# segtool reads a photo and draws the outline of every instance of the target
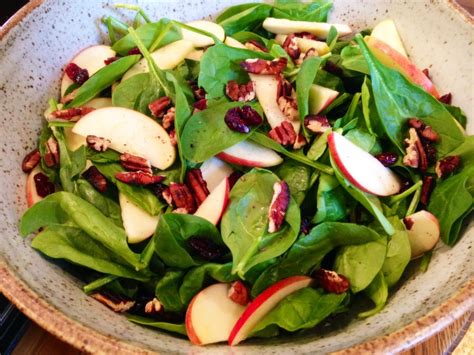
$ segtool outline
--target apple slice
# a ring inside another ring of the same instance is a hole
[[[219,185],[222,180],[226,178],[232,174],[233,170],[230,166],[221,160],[215,157],[213,157],[205,161],[204,161],[200,168],[203,178],[207,185],[208,190],[211,192]]]
[[[313,282],[312,278],[305,276],[293,276],[282,280],[269,287],[256,297],[247,307],[236,323],[230,334],[228,341],[229,345],[236,345],[247,338],[256,325],[284,298],[300,289],[307,287]]]
[[[339,92],[328,88],[326,88],[316,84],[313,84],[310,89],[309,96],[309,110],[310,114],[315,115],[319,113],[328,106],[332,103],[339,94]]]
[[[422,87],[429,93],[438,99],[440,97],[439,93],[431,80],[407,58],[384,42],[372,36],[368,37],[365,37],[365,41],[375,57],[383,64],[398,71],[408,79],[409,81]]]
[[[277,102],[278,89],[279,83],[277,77],[273,75],[265,75],[249,74],[250,78],[255,84],[255,89],[257,98],[264,111],[266,119],[272,128],[280,126],[283,121],[288,121],[292,124],[295,131],[298,135],[301,124],[299,120],[291,121],[283,114]]]
[[[235,39],[229,36],[227,36],[224,42],[227,45],[231,47],[245,49],[247,49],[244,44],[243,44]]]
[[[79,120],[73,127],[72,132],[85,137],[92,135],[110,140],[110,148],[122,153],[126,152],[132,154],[148,159],[153,166],[163,170],[171,166],[175,159],[176,154],[175,149],[168,134],[159,123],[145,115],[131,109],[116,107],[107,107],[90,112]]]
[[[304,53],[308,51],[309,49],[313,48],[318,52],[319,56],[321,56],[329,52],[329,48],[326,42],[314,40],[309,39],[305,38],[296,37],[296,43],[300,50]],[[276,35],[275,40],[281,45],[283,44],[287,37],[288,36],[283,34],[280,34]]]
[[[261,26],[268,31],[277,34],[288,34],[306,32],[313,34],[319,38],[325,39],[329,33],[331,26],[334,26],[338,32],[339,36],[344,36],[352,33],[351,29],[348,25],[342,24],[333,24],[317,22],[303,21],[296,21],[285,19],[267,17]]]
[[[397,51],[406,58],[408,58],[407,54],[402,41],[395,24],[393,20],[387,19],[377,24],[374,28],[371,33],[371,37],[373,37],[385,43]]]
[[[214,22],[204,20],[200,20],[187,23],[187,25],[200,30],[206,31],[212,34],[220,40],[224,41],[225,36],[225,32],[222,26]],[[191,31],[187,29],[182,29],[182,35],[184,40],[191,41],[195,47],[200,48],[209,46],[214,44],[214,40],[210,37]]]
[[[217,157],[229,163],[243,166],[256,167],[269,167],[281,164],[283,160],[277,153],[272,150],[248,141],[243,141],[231,147],[226,149],[217,155]]]
[[[409,239],[411,248],[411,258],[414,259],[419,257],[434,248],[440,237],[440,227],[438,219],[431,213],[425,210],[421,210],[404,218],[404,223],[407,229]]]
[[[196,61],[201,61],[201,59],[204,54],[204,50],[198,49],[192,51],[186,55],[185,59]]]
[[[186,58],[186,56],[194,50],[193,42],[186,40],[178,40],[160,48],[157,50],[151,53],[151,56],[159,68],[164,70],[173,69]],[[122,82],[137,74],[149,72],[148,64],[145,58],[143,58],[123,75]]]
[[[328,136],[328,145],[331,156],[342,174],[355,186],[361,190],[368,193],[380,196],[387,196],[395,194],[399,192],[401,187],[400,181],[396,174],[386,167],[377,159],[338,133],[332,132]]]
[[[152,236],[158,224],[159,216],[152,216],[133,203],[123,194],[119,192],[119,202],[121,209],[121,214],[124,228],[128,238],[128,243],[138,243]]]
[[[230,284],[218,283],[210,286],[199,292],[191,301],[187,309],[185,319],[186,332],[191,342],[196,345],[201,345],[225,341],[229,338],[229,335],[236,322],[242,314],[246,307],[236,303],[227,296],[230,288]]]
[[[84,49],[75,56],[71,61],[71,63],[74,63],[83,69],[87,69],[89,76],[91,76],[106,65],[103,61],[116,55],[116,53],[110,46],[104,45],[94,45]],[[61,85],[61,97],[63,96],[69,86],[73,84],[73,81],[65,74],[63,74]]]
[[[212,224],[217,225],[221,218],[227,206],[229,198],[230,188],[229,180],[226,176],[220,183],[207,197],[201,204],[193,215],[203,218],[207,220]]]

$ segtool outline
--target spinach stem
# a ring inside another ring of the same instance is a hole
[[[408,216],[414,213],[417,207],[421,194],[421,185],[420,185],[415,192],[406,214],[406,216]]]
[[[114,32],[119,34],[124,35],[128,34],[128,25],[119,20],[111,16],[109,16],[104,18],[103,17],[102,22],[108,27],[109,31],[110,31],[109,24],[112,29],[113,27]],[[109,35],[110,37],[110,33],[109,32]]]
[[[258,238],[247,251],[241,259],[240,261],[235,268],[232,273],[235,274],[239,274],[237,275],[243,279],[244,279],[245,269],[245,267],[251,257],[257,253],[260,240],[262,238]]]
[[[213,34],[209,32],[190,26],[185,24],[178,21],[173,20],[172,22],[182,28],[199,34],[209,37],[213,39],[215,44],[221,44],[224,43]]]
[[[154,254],[155,249],[154,236],[153,236],[142,252],[140,256],[140,262],[146,267],[148,266]]]
[[[113,5],[117,8],[123,8],[131,10],[136,11],[140,14],[147,23],[151,23],[152,21],[146,14],[142,8],[136,5],[124,4],[120,3]]]
[[[104,286],[118,278],[118,276],[112,275],[108,275],[97,279],[90,283],[84,286],[83,287],[83,291],[88,294],[97,289]]]
[[[413,193],[419,188],[421,187],[422,183],[422,181],[420,180],[417,182],[409,188],[401,193],[390,197],[389,201],[389,205],[393,205],[398,202],[404,199]]]

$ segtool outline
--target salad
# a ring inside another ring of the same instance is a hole
[[[472,211],[474,140],[465,133],[466,118],[461,109],[451,104],[451,94],[440,95],[427,70],[420,70],[410,60],[392,19],[380,22],[372,29],[356,33],[346,24],[327,24],[331,0],[307,2],[248,3],[227,8],[213,22],[205,20],[185,23],[165,18],[153,19],[136,5],[115,5],[136,14],[129,24],[110,16],[102,20],[111,42],[84,48],[64,67],[59,97],[50,99],[36,149],[26,156],[21,167],[27,175],[26,191],[28,207],[19,224],[22,236],[34,234],[31,246],[51,259],[58,259],[84,281],[83,291],[132,322],[188,337],[193,344],[201,345],[226,341],[233,346],[251,337],[269,337],[311,329],[327,318],[337,322],[339,313],[364,308],[356,317],[368,317],[382,310],[411,260],[419,258],[419,272],[425,272],[438,239],[450,247],[457,242]]]

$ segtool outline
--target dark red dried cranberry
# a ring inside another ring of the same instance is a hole
[[[301,233],[307,235],[311,231],[312,227],[311,218],[307,217],[305,217],[301,219],[300,232]]]
[[[453,94],[450,93],[446,94],[442,96],[438,99],[439,101],[445,104],[451,105],[452,101],[452,95]]]
[[[457,156],[447,156],[444,158],[438,161],[435,168],[436,173],[439,178],[443,178],[457,170],[460,166],[461,160],[460,156],[455,155]]]
[[[436,163],[436,158],[437,152],[436,148],[433,143],[430,142],[424,139],[421,139],[423,148],[427,159],[428,161],[428,165],[432,165]]]
[[[108,65],[118,60],[120,58],[116,56],[112,56],[114,57],[110,57],[104,60],[104,64],[107,65]]]
[[[107,181],[106,179],[95,166],[91,166],[90,168],[85,171],[82,175],[88,182],[92,184],[95,189],[100,192],[103,193],[107,190]]]
[[[330,73],[338,76],[342,74],[343,72],[343,70],[337,65],[331,61],[328,60],[324,66],[323,69],[328,72]]]
[[[263,120],[262,118],[257,111],[256,111],[250,106],[246,105],[241,108],[242,112],[243,118],[246,123],[251,126],[257,126],[261,124],[262,124]]]
[[[431,194],[435,187],[435,177],[431,175],[426,175],[423,179],[423,183],[420,197],[420,201],[423,205],[427,206],[428,205]]]
[[[201,111],[206,109],[207,107],[207,100],[204,98],[195,102],[193,106],[194,106],[194,108]]]
[[[389,152],[385,152],[383,153],[382,153],[375,155],[375,158],[379,160],[385,167],[388,167],[392,165],[397,161],[398,157],[399,156],[395,153]]]
[[[247,125],[242,116],[242,111],[240,107],[235,107],[228,110],[224,118],[225,122],[230,129],[241,133],[249,133],[251,128]]]
[[[210,239],[198,236],[194,236],[187,240],[188,247],[189,246],[195,254],[205,260],[211,261],[221,257],[223,253],[220,247]]]
[[[81,85],[86,81],[89,79],[89,74],[87,70],[88,69],[84,69],[80,68],[77,64],[71,62],[71,63],[68,64],[64,70],[67,76],[74,82],[79,85]]]
[[[201,87],[199,87],[197,82],[193,80],[188,81],[188,83],[193,91],[194,97],[196,101],[198,101],[205,98],[206,93],[204,89]]]
[[[239,171],[234,171],[229,177],[229,189],[233,189],[232,188],[241,176],[243,176],[243,173]]]
[[[128,51],[128,55],[134,55],[141,54],[141,52],[138,47],[135,47],[133,48]]]
[[[44,174],[40,172],[40,173],[35,174],[33,178],[35,183],[36,191],[39,196],[43,198],[55,192],[55,187],[53,183],[49,181],[48,177]]]

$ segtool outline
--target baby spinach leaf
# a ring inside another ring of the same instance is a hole
[[[209,239],[217,245],[224,246],[219,232],[216,227],[205,219],[193,215],[172,213],[161,215],[154,237],[156,238],[155,245],[155,251],[164,263],[169,266],[184,269],[205,263],[205,261],[195,254],[191,247],[187,245],[187,240],[196,236],[203,237]]]
[[[45,162],[44,158],[47,153],[47,148],[46,143],[49,138],[53,136],[51,128],[46,125],[41,129],[39,138],[38,147],[41,157],[40,165],[41,169],[45,174],[51,182],[55,182],[57,179],[57,171],[54,169],[47,166]]]
[[[185,304],[181,302],[180,298],[178,297],[180,285],[181,285],[184,275],[184,271],[174,270],[168,270],[164,276],[160,279],[156,285],[155,292],[156,297],[160,300],[160,302],[166,310],[173,312],[180,312],[185,308]]]
[[[98,152],[93,149],[88,147],[87,149],[86,147],[86,153],[87,159],[91,161],[93,163],[98,163],[102,164],[109,163],[113,163],[120,162],[120,156],[121,154],[116,151],[111,149],[107,149],[106,151],[102,152]]]
[[[340,55],[342,60],[341,63],[342,67],[346,69],[358,72],[369,75],[370,71],[367,62],[364,57],[359,47],[354,45],[348,45],[343,48]]]
[[[65,105],[66,108],[73,107],[79,107],[85,104],[122,77],[123,74],[135,64],[139,61],[140,57],[139,55],[131,55],[119,59],[104,67],[98,71],[93,75],[79,88],[75,97],[69,104]]]
[[[247,30],[252,30],[260,24],[262,23],[265,18],[269,17],[272,7],[271,5],[258,3],[260,4],[250,3],[252,4],[245,4],[233,6],[224,11],[222,14],[217,17],[216,22],[223,27],[227,35],[231,35],[237,32]]]
[[[115,89],[112,94],[112,101],[114,106],[123,107],[133,109],[145,114],[149,113],[147,111],[143,111],[142,105],[140,105],[141,99],[145,90],[150,86],[150,73],[141,73],[135,75],[120,83]],[[150,101],[147,103],[150,103],[154,98],[159,97],[160,92],[155,90],[153,97],[150,97]],[[147,105],[145,108],[148,109]]]
[[[299,232],[300,224],[300,211],[295,201],[291,197],[285,218],[285,222],[280,230],[274,233],[268,233],[268,211],[273,195],[273,185],[279,181],[278,177],[269,171],[261,169],[254,169],[240,178],[231,191],[229,204],[221,222],[221,231],[223,240],[232,252],[233,260],[233,273],[243,277],[246,272],[256,265],[283,254],[295,241]]]
[[[345,219],[348,216],[350,207],[354,207],[346,192],[340,185],[337,179],[333,176],[325,174],[321,174],[317,192],[317,212],[313,219],[313,223],[317,223],[337,221]]]
[[[254,328],[253,333],[259,332],[273,324],[288,331],[293,332],[298,330],[312,328],[333,313],[337,309],[344,299],[346,295],[345,293],[339,294],[325,293],[320,289],[315,289],[307,287],[291,294],[278,303],[278,305],[265,316]]]
[[[350,130],[345,135],[345,137],[358,146],[362,149],[372,154],[376,154],[381,152],[381,147],[378,141],[376,136],[370,133],[366,128],[360,126]]]
[[[183,335],[187,335],[186,330],[185,324],[177,324],[166,322],[162,322],[147,318],[135,315],[126,314],[126,318],[133,323],[147,326]]]
[[[193,162],[202,162],[210,158],[224,150],[248,138],[249,134],[240,133],[230,129],[225,122],[224,118],[228,110],[235,107],[241,107],[249,104],[240,102],[227,102],[215,105],[197,113],[190,117],[183,129],[181,137],[181,143],[184,157]],[[250,105],[261,114],[261,107],[257,104]]]
[[[307,193],[311,186],[311,177],[312,169],[305,165],[292,161],[286,161],[277,167],[275,171],[279,178],[287,182],[288,186],[289,186],[291,195],[298,205],[301,205]]]
[[[328,14],[332,7],[332,0],[313,0],[306,3],[300,2],[292,2],[276,4],[271,14],[272,17],[303,21],[320,22],[326,22],[327,20]]]
[[[232,37],[233,38],[242,43],[244,43],[251,40],[254,40],[261,43],[266,47],[268,48],[270,41],[270,40],[260,35],[253,32],[243,31],[242,32],[238,32],[233,34]]]
[[[328,136],[332,131],[331,127],[322,134],[316,137],[307,152],[307,156],[309,160],[315,161],[319,160],[326,150],[327,146],[327,140]]]
[[[460,123],[463,128],[466,128],[467,120],[467,118],[465,114],[460,107],[455,106],[446,104],[444,104],[444,106],[456,120]]]
[[[372,282],[382,268],[384,262],[387,249],[387,242],[386,238],[380,238],[375,241],[366,243],[365,244],[344,246],[338,251],[334,266],[336,272],[345,276],[349,279],[351,291],[355,293],[362,291]]]
[[[362,110],[365,121],[366,128],[372,135],[379,136],[383,136],[383,127],[381,127],[381,120],[378,114],[377,110],[373,96],[372,87],[370,80],[368,76],[366,76],[362,85],[361,90],[361,94]]]
[[[315,84],[341,92],[343,92],[344,91],[344,87],[343,82],[339,77],[326,71],[322,69],[319,69],[314,82],[314,84]]]
[[[357,314],[359,318],[365,318],[373,315],[381,311],[384,307],[386,303],[388,296],[388,287],[382,272],[379,272],[372,282],[370,284],[363,292],[374,302],[375,306],[373,309]]]
[[[251,291],[253,296],[256,296],[269,286],[280,280],[290,276],[307,274],[314,268],[319,267],[324,257],[335,248],[346,245],[357,245],[380,240],[381,236],[373,230],[365,226],[350,223],[332,222],[325,222],[313,228],[308,235],[302,235],[291,247],[286,255],[277,264],[270,267],[262,273],[255,283]]]
[[[407,118],[415,117],[421,119],[439,133],[441,138],[437,147],[439,155],[443,156],[457,147],[465,140],[464,134],[449,111],[436,99],[422,88],[409,82],[402,74],[381,64],[369,50],[365,42],[359,34],[355,39],[359,45],[369,67],[371,76],[373,92],[378,112],[382,121],[381,122],[388,137],[400,151],[404,151],[403,142]]]

